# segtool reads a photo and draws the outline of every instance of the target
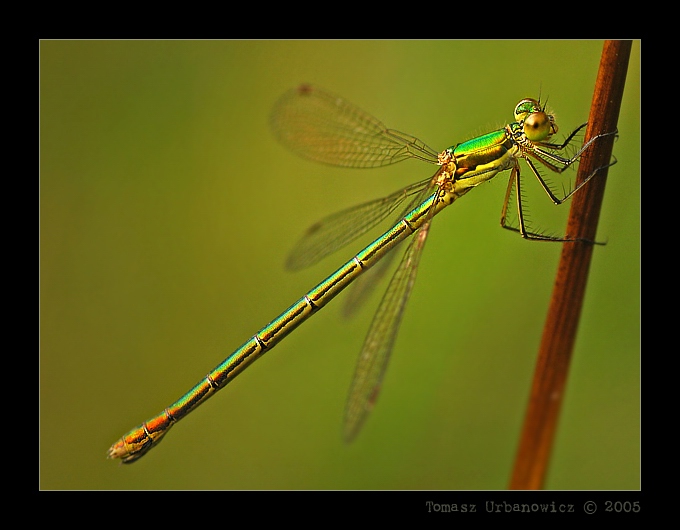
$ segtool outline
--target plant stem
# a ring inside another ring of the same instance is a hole
[[[567,378],[568,370],[583,302],[593,245],[582,241],[564,243],[540,347],[528,406],[509,489],[543,489]],[[632,41],[605,41],[584,142],[596,135],[616,130]],[[580,162],[577,184],[598,168],[604,168],[573,197],[567,227],[567,237],[595,241],[598,220],[605,188],[607,172],[606,166],[610,163],[614,140],[614,135],[597,140],[584,154]]]

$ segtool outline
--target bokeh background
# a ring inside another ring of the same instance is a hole
[[[173,402],[237,347],[360,249],[365,239],[301,273],[285,272],[284,259],[306,227],[326,215],[428,177],[434,167],[411,161],[375,171],[338,169],[301,160],[274,142],[267,117],[278,96],[301,82],[315,83],[349,99],[396,129],[415,135],[439,150],[507,123],[519,98],[547,97],[565,134],[587,119],[602,41],[42,41],[40,45],[40,488],[45,489],[505,489],[508,484],[533,374],[534,365],[561,245],[527,242],[498,226],[507,177],[501,176],[471,193],[435,220],[378,403],[358,439],[348,447],[341,439],[343,409],[355,362],[380,294],[376,294],[351,320],[342,318],[342,295],[177,426],[156,449],[130,467],[105,459],[107,449],[121,435]],[[608,245],[596,249],[547,486],[552,489],[636,489],[640,487],[640,42],[633,49],[614,152],[619,162],[610,171],[598,234]],[[537,210],[567,214],[539,194],[530,202]],[[547,219],[547,229],[563,230],[564,216]]]

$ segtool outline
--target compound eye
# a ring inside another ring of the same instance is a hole
[[[523,120],[530,114],[536,112],[540,112],[543,110],[537,100],[531,98],[527,98],[520,101],[517,105],[514,112],[515,121],[519,122]]]
[[[543,141],[550,137],[553,132],[556,132],[553,129],[552,123],[548,115],[544,112],[535,112],[528,115],[523,124],[523,129],[526,136],[530,141]]]

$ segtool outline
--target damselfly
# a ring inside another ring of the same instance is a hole
[[[173,425],[226,385],[248,366],[326,304],[361,275],[390,253],[400,242],[413,235],[378,307],[358,360],[345,411],[344,438],[349,442],[357,435],[376,401],[407,301],[412,290],[420,258],[434,216],[472,189],[503,171],[511,170],[500,224],[528,239],[550,241],[576,241],[533,232],[527,228],[524,216],[519,162],[522,158],[554,204],[560,204],[584,185],[596,172],[561,198],[557,197],[538,170],[541,166],[554,173],[560,173],[572,165],[595,140],[605,135],[596,136],[566,157],[565,151],[586,123],[577,128],[560,144],[550,142],[558,127],[552,114],[536,99],[524,99],[515,106],[513,122],[500,129],[437,152],[416,138],[386,127],[378,120],[343,99],[312,86],[303,85],[286,93],[275,106],[270,123],[280,143],[301,156],[331,165],[358,168],[380,167],[409,159],[418,159],[438,166],[433,176],[390,195],[335,214],[314,225],[291,254],[287,267],[296,269],[311,265],[357,238],[391,215],[395,217],[391,228],[306,294],[247,341],[176,402],[125,435],[109,449],[108,456],[129,463],[137,460],[158,444]],[[516,208],[516,224],[508,222],[508,207]]]

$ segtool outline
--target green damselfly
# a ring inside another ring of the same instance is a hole
[[[536,99],[524,99],[515,106],[513,122],[500,129],[437,152],[415,137],[387,128],[378,120],[341,98],[315,87],[303,85],[286,93],[274,107],[271,122],[274,133],[282,144],[301,156],[331,165],[356,168],[380,167],[409,159],[418,159],[438,166],[433,176],[390,195],[332,215],[313,226],[292,253],[287,265],[291,270],[309,266],[349,243],[392,215],[391,228],[301,298],[246,342],[175,403],[125,435],[109,449],[108,456],[129,463],[138,460],[160,441],[174,424],[226,385],[242,371],[384,257],[395,255],[389,252],[402,241],[413,235],[379,305],[361,351],[347,401],[344,424],[344,439],[350,441],[357,435],[377,398],[406,304],[413,287],[420,258],[434,216],[476,186],[507,170],[511,172],[501,216],[501,225],[528,239],[550,241],[572,241],[576,239],[554,237],[530,231],[524,220],[519,160],[523,159],[553,203],[560,204],[584,185],[596,172],[560,199],[552,191],[539,171],[540,166],[558,174],[572,165],[599,136],[595,137],[568,156],[562,155],[586,123],[577,128],[560,144],[549,142],[558,129],[553,115]],[[510,206],[516,208],[517,226],[507,222]]]

